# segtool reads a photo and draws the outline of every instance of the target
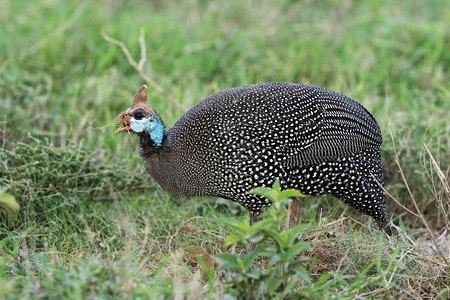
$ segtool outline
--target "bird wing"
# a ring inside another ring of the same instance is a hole
[[[380,130],[378,125],[375,120],[363,107],[353,100],[337,93],[329,94],[330,93],[323,94],[319,94],[309,106],[300,110],[296,117],[300,119],[294,131],[290,131],[289,136],[283,140],[283,144],[280,148],[283,159],[288,166],[304,166],[332,160],[341,157],[345,157],[356,153],[371,147],[379,147],[382,142]],[[279,120],[283,123],[292,123],[292,119]]]
[[[305,166],[348,156],[368,148],[381,145],[381,134],[374,118],[357,102],[336,92],[313,86],[285,83],[266,83],[223,90],[206,98],[198,103],[179,119],[174,126],[178,147],[191,151],[197,149],[200,143],[203,155],[216,156],[234,161],[237,157],[246,161],[269,152],[283,160],[286,166]]]

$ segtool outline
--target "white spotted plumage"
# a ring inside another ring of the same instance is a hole
[[[206,196],[217,196],[237,201],[254,214],[258,214],[264,206],[270,205],[270,201],[258,196],[245,194],[253,188],[260,186],[271,186],[276,179],[280,180],[282,188],[294,188],[310,195],[331,194],[365,214],[371,215],[382,228],[388,223],[385,195],[376,181],[383,185],[380,150],[382,139],[378,124],[371,114],[357,102],[343,95],[319,87],[287,83],[266,83],[229,89],[214,94],[201,101],[182,116],[166,133],[161,147],[154,151],[141,151],[152,155],[143,155],[147,170],[165,189],[179,195]],[[141,140],[141,147],[152,147]]]

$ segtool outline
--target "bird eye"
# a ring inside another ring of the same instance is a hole
[[[133,117],[137,120],[140,120],[145,117],[145,112],[142,110],[140,109],[138,110],[133,113]]]

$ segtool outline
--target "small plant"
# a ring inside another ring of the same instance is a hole
[[[238,243],[248,248],[255,246],[251,251],[242,254],[228,253],[221,253],[214,256],[221,264],[217,271],[225,271],[229,279],[224,284],[228,285],[227,293],[237,298],[254,299],[344,299],[358,297],[373,296],[385,290],[395,289],[397,283],[403,276],[396,272],[401,269],[406,269],[408,264],[405,260],[409,253],[408,247],[404,248],[401,244],[393,248],[383,236],[379,236],[377,250],[373,260],[369,259],[364,262],[364,267],[359,273],[355,274],[344,269],[336,271],[332,270],[322,274],[312,274],[315,260],[307,257],[312,249],[310,243],[298,239],[299,233],[306,230],[307,225],[300,224],[290,230],[285,222],[286,213],[285,206],[290,202],[289,198],[302,196],[297,190],[280,190],[279,182],[275,182],[272,188],[257,188],[250,192],[266,197],[271,200],[273,204],[262,216],[262,220],[250,226],[247,220],[241,221],[231,218],[222,219],[219,221],[229,226],[234,230],[227,236],[225,242],[226,246]],[[390,249],[388,253],[382,254],[387,245]]]
[[[299,281],[290,279],[295,276],[306,279],[310,282],[308,271],[301,265],[312,260],[307,258],[297,258],[303,253],[311,249],[308,242],[298,240],[297,235],[305,229],[306,225],[302,224],[290,229],[284,224],[285,214],[285,205],[289,203],[291,197],[301,196],[300,192],[290,189],[281,191],[277,180],[271,188],[257,188],[249,192],[260,195],[271,200],[273,204],[263,215],[263,219],[250,227],[248,220],[240,221],[230,218],[220,220],[235,230],[225,239],[226,246],[239,242],[248,248],[256,244],[254,249],[243,255],[231,253],[223,253],[215,255],[216,259],[223,263],[218,270],[229,271],[233,278],[226,283],[231,284],[230,293],[240,297],[244,291],[246,298],[251,299],[261,298],[270,299],[277,297],[283,298],[293,294],[299,287]],[[261,267],[256,264],[256,260],[261,261]]]

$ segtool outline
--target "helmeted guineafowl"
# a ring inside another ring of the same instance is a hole
[[[288,83],[265,83],[223,90],[204,99],[187,111],[169,130],[165,131],[160,119],[147,103],[147,86],[142,86],[136,94],[131,107],[115,118],[115,122],[123,124],[115,132],[131,131],[137,133],[140,138],[140,155],[149,174],[166,190],[176,195],[191,196],[217,196],[238,202],[250,212],[251,221],[255,222],[262,208],[271,204],[268,200],[259,196],[246,194],[251,189],[261,186],[270,187],[277,178],[282,188],[295,188],[308,195],[331,194],[365,214],[372,216],[378,227],[390,234],[385,196],[377,181],[383,185],[380,151],[382,140],[380,129],[374,117],[363,107],[355,101],[341,94],[320,87]]]

